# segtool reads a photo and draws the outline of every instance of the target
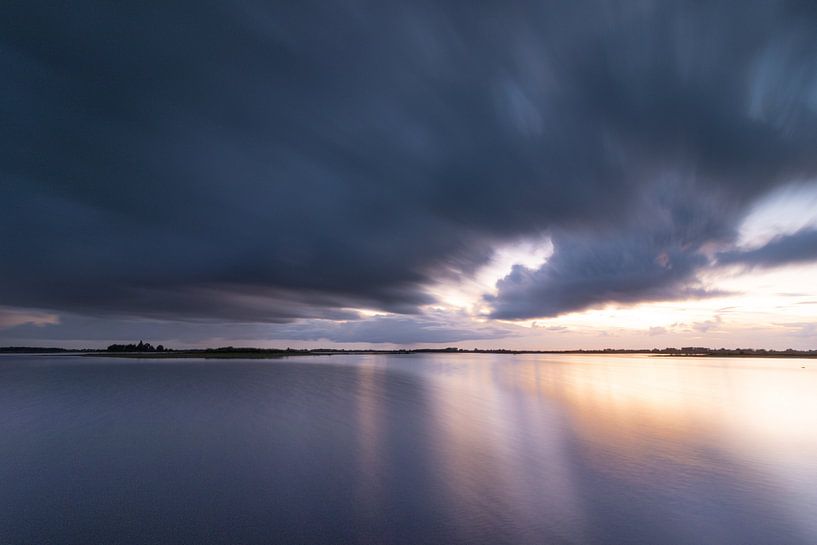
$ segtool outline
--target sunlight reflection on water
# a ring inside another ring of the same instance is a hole
[[[817,360],[654,358],[641,356],[437,355],[312,357],[270,361],[135,361],[43,356],[0,358],[0,543],[616,543],[817,543]]]

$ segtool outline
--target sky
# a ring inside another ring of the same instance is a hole
[[[203,2],[67,3],[11,0],[0,12],[0,345],[91,347],[143,339],[173,347],[234,346],[374,348],[440,346],[531,349],[630,348],[677,346],[817,348],[817,32],[817,4],[804,1],[484,1]]]

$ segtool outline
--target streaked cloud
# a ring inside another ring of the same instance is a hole
[[[789,235],[782,235],[775,237],[761,247],[748,250],[734,250],[718,254],[718,262],[724,265],[739,264],[753,267],[758,266],[767,267],[780,266],[792,263],[812,262],[817,261],[817,229],[805,229]]]
[[[0,307],[0,330],[26,325],[40,326],[60,324],[59,316],[55,314],[35,310],[8,308]]]
[[[102,2],[61,5],[14,3],[0,22],[1,109],[0,183],[4,212],[0,217],[0,305],[40,313],[0,319],[0,326],[19,332],[49,315],[144,325],[158,323],[204,340],[217,328],[245,327],[264,338],[411,343],[510,338],[505,333],[544,317],[539,334],[567,335],[548,319],[670,302],[729,304],[737,265],[770,268],[817,262],[814,205],[817,200],[817,12],[806,3],[761,0],[742,2],[611,3],[600,1],[478,3],[468,6],[422,1],[381,4],[362,1],[333,6],[307,3],[215,2],[190,10],[187,2],[166,1],[160,11],[141,4],[126,9]],[[680,332],[664,323],[639,325],[637,331]],[[78,321],[59,326],[84,339]],[[677,322],[707,324],[711,315]],[[715,329],[689,326],[699,334]]]

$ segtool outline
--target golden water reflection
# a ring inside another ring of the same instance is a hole
[[[445,446],[439,459],[452,501],[472,507],[466,518],[477,520],[497,511],[527,520],[546,519],[549,533],[576,539],[589,525],[596,494],[604,493],[586,482],[588,473],[605,482],[613,482],[621,502],[632,498],[627,487],[666,499],[687,496],[691,513],[697,497],[713,487],[712,498],[701,497],[700,505],[734,502],[737,519],[757,516],[767,501],[780,509],[793,531],[817,537],[817,362],[810,360],[683,358],[628,356],[459,355],[403,364],[399,367],[422,373],[431,386],[437,442]],[[718,531],[727,531],[715,517],[707,522]],[[759,501],[744,496],[763,493]]]

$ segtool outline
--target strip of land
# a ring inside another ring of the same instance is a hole
[[[106,349],[71,349],[48,347],[0,347],[0,354],[76,354],[95,357],[156,358],[164,359],[173,358],[267,359],[308,355],[365,354],[476,354],[484,353],[491,354],[641,354],[660,356],[688,357],[817,358],[817,350],[776,350],[741,348],[736,349],[695,347],[652,349],[546,350],[474,349],[465,349],[456,347],[411,349],[356,349],[352,350],[328,348],[311,349],[234,347],[230,346],[216,348],[176,350],[141,342],[137,345],[112,345]]]

